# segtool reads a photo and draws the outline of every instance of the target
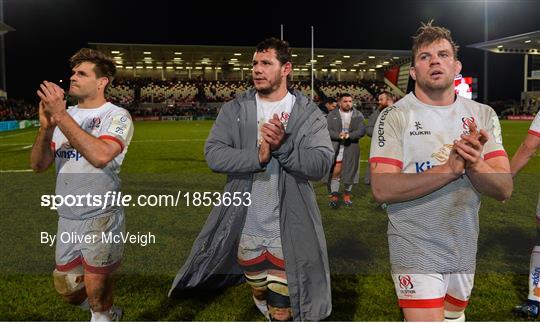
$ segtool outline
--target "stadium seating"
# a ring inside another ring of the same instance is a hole
[[[238,94],[243,92],[252,87],[249,81],[191,81],[142,79],[134,81],[118,81],[108,90],[108,97],[111,102],[121,105],[129,105],[136,101],[135,97],[139,97],[138,103],[164,103],[168,105],[196,102],[202,103],[213,102],[225,102],[232,99]],[[315,102],[329,96],[336,97],[341,93],[350,93],[355,101],[363,103],[375,102],[377,93],[388,88],[383,82],[370,80],[364,80],[357,82],[323,82],[317,81],[315,87]],[[298,90],[307,96],[311,96],[311,82],[292,82],[292,87]],[[137,95],[136,91],[140,91],[140,95]]]

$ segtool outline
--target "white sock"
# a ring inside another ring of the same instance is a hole
[[[87,311],[90,310],[90,305],[88,301],[88,298],[86,298],[82,303],[77,306],[83,310]]]
[[[444,310],[444,314],[445,318],[444,321],[447,322],[465,322],[465,316],[464,311],[461,311],[457,312]]]
[[[537,289],[539,285],[540,277],[540,246],[535,246],[531,254],[530,263],[529,286],[529,292],[528,299],[535,301],[540,301],[540,297],[535,294],[535,289]],[[540,292],[540,290],[537,291]]]
[[[267,301],[265,300],[260,300],[254,297],[253,298],[255,304],[261,313],[266,317],[268,317],[268,310]]]
[[[340,178],[335,178],[337,179],[332,178],[331,180],[331,184],[330,185],[332,193],[339,192],[340,182]]]
[[[353,185],[351,184],[349,185],[345,185],[344,189],[345,191],[350,193],[352,191],[352,187]]]
[[[110,312],[109,310],[101,312],[94,312],[92,309],[91,311],[92,315],[91,322],[110,322],[111,320]]]

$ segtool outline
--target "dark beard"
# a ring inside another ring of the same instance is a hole
[[[267,87],[269,88],[257,89],[256,90],[257,92],[263,95],[268,95],[272,93],[273,91],[272,87]]]

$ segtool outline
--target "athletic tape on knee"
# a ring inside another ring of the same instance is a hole
[[[85,287],[84,280],[84,271],[82,266],[78,266],[68,271],[59,271],[55,269],[53,273],[54,286],[58,293],[63,296],[69,296]]]
[[[465,317],[464,310],[462,311],[450,311],[444,310],[444,314],[445,318],[444,321],[447,322],[465,322]]]

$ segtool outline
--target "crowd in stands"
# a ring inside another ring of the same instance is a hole
[[[9,99],[6,100],[0,99],[0,121],[24,120],[31,119],[38,119],[38,109],[37,105],[31,104],[21,100],[17,100]]]
[[[134,102],[135,98],[134,96],[135,90],[135,83],[128,81],[121,81],[119,82],[115,82],[114,85],[109,87],[107,91],[109,98],[116,104],[121,106],[128,105]]]
[[[336,98],[341,93],[347,93],[351,94],[354,101],[359,102],[372,102],[374,99],[373,95],[364,87],[360,86],[355,82],[344,82],[335,84],[337,83],[324,84],[320,86],[321,91],[327,96]]]
[[[196,102],[204,104],[210,102],[225,102],[231,100],[237,95],[252,87],[251,81],[212,81],[190,80],[174,80],[138,79],[136,80],[120,80],[115,82],[108,91],[108,97],[111,102],[121,105],[129,105],[133,103],[164,103],[169,106],[181,103],[189,103]],[[376,94],[389,89],[384,82],[372,80],[365,80],[356,82],[317,81],[315,85],[315,101],[320,101],[329,96],[335,97],[344,92],[352,94],[355,101],[363,103],[376,101]],[[307,81],[295,81],[290,85],[307,96],[311,96],[311,83]]]
[[[202,116],[213,115],[217,113],[216,104],[228,101],[252,87],[251,81],[221,81],[189,80],[161,80],[146,78],[139,78],[135,79],[116,79],[107,91],[107,97],[110,102],[126,108],[135,116],[147,117],[158,116]],[[314,102],[323,102],[329,97],[338,97],[340,93],[348,93],[352,95],[356,105],[368,108],[376,103],[376,94],[389,88],[383,81],[365,80],[353,82],[340,82],[329,80],[316,80],[314,90]],[[13,100],[2,100],[0,104],[0,121],[12,120],[37,119],[38,115],[37,105]],[[311,95],[311,81],[295,81],[291,83],[291,87],[298,90],[308,97]]]
[[[224,102],[228,101],[232,99],[237,95],[248,90],[251,86],[249,82],[242,81],[238,82],[229,82],[211,81],[205,83],[204,88],[204,93],[208,102]]]

